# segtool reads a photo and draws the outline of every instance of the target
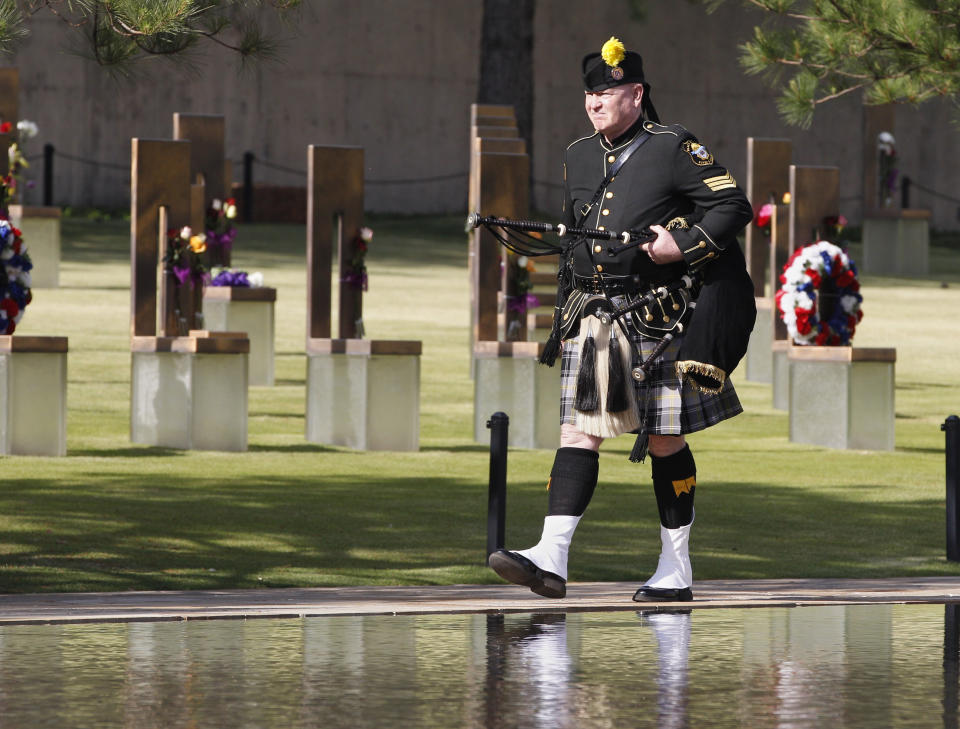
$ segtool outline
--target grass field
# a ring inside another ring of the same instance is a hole
[[[65,218],[60,289],[38,289],[17,333],[69,336],[67,458],[0,458],[0,592],[398,584],[486,583],[499,581],[484,565],[489,447],[472,439],[473,397],[469,373],[467,260],[462,218],[374,218],[364,322],[370,339],[422,339],[421,450],[416,453],[359,452],[310,444],[304,439],[305,231],[299,225],[242,225],[234,256],[235,267],[264,272],[267,285],[277,288],[276,386],[250,388],[248,453],[177,451],[129,443],[129,223]],[[960,250],[932,249],[930,279],[863,278],[865,317],[856,335],[856,345],[897,347],[896,451],[890,452],[841,451],[791,444],[786,413],[772,409],[770,387],[735,379],[746,413],[690,438],[698,464],[697,520],[693,540],[695,578],[929,575],[960,574],[960,566],[945,560],[943,420],[960,409],[960,352],[955,321],[960,305]],[[601,457],[601,485],[575,539],[570,566],[572,580],[642,580],[652,572],[659,549],[657,520],[648,467],[626,460],[633,440],[627,436],[605,444]],[[537,540],[546,502],[544,487],[553,451],[510,450],[507,546],[522,549]]]

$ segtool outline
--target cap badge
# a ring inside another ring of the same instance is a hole
[[[618,81],[623,79],[624,75],[623,69],[619,67],[614,67],[610,69],[610,74],[613,79]]]

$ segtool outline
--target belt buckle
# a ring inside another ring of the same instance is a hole
[[[585,203],[580,206],[579,211],[581,216],[585,218],[592,208],[592,204]]]

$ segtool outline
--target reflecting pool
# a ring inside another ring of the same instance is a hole
[[[0,728],[77,727],[329,728],[386,727],[579,727],[957,727],[959,605],[860,605],[787,608],[703,609],[686,612],[633,612],[343,617],[138,623],[7,626],[0,628]]]

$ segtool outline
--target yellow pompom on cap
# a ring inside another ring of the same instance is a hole
[[[603,60],[608,66],[617,67],[623,61],[626,56],[626,50],[622,42],[615,37],[611,36],[611,38],[604,43],[601,49],[601,56]]]

